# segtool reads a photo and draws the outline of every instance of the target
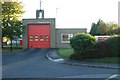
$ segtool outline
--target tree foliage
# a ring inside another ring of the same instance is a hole
[[[90,33],[92,35],[109,35],[118,33],[112,30],[114,30],[118,28],[119,28],[118,24],[114,23],[115,22],[105,23],[103,20],[99,19],[97,23],[92,23]]]
[[[22,23],[20,18],[23,13],[24,13],[23,9],[22,2],[14,2],[10,1],[12,2],[2,2],[2,36],[5,37],[13,37],[16,35],[14,34],[19,35],[21,34]]]
[[[109,23],[108,25],[107,23],[108,29],[107,34],[120,34],[120,26],[119,28],[118,24],[113,23]]]
[[[96,34],[97,27],[95,23],[92,23],[90,34],[94,35],[95,34]]]

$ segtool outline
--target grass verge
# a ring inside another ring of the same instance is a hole
[[[23,50],[22,47],[18,46],[20,47],[12,47],[12,52],[10,48],[11,47],[6,47],[2,48],[2,53],[15,53],[19,52]]]
[[[109,63],[116,64],[120,64],[120,60],[119,62],[120,57],[105,57],[107,58],[103,58],[93,59],[86,59],[85,61],[93,62],[102,63]],[[68,49],[58,49],[58,53],[60,56],[66,58],[64,57],[68,58],[70,57],[70,54],[71,56],[74,52],[72,48]]]
[[[67,58],[71,56],[74,52],[73,49],[69,48],[71,49],[67,48],[69,49],[65,48],[67,49],[58,49],[58,54],[62,57],[67,57]]]
[[[94,59],[89,59],[89,61],[93,62],[106,63],[119,64],[120,64],[120,60],[119,62],[120,57],[105,57],[107,58]]]

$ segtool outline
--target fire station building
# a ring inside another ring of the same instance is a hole
[[[85,28],[77,28],[76,30],[76,28],[56,29],[55,22],[55,18],[44,18],[44,10],[41,9],[41,0],[40,2],[40,9],[38,10],[36,10],[36,18],[34,19],[23,19],[23,23],[24,29],[23,27],[22,45],[24,49],[29,48],[70,48],[70,41],[69,41],[71,37],[73,37],[75,34],[80,33],[86,33],[87,31],[87,29]]]
[[[23,19],[23,26],[24,24],[23,33],[23,46],[24,50],[26,48],[70,48],[70,44],[69,43],[71,42],[68,40],[76,34],[79,33],[86,33],[87,31],[87,29],[85,28],[69,28],[57,29],[55,26],[55,18],[42,18],[38,19]]]

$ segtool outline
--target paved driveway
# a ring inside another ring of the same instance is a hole
[[[107,78],[116,74],[118,74],[118,70],[116,69],[109,69],[93,68],[83,67],[77,66],[67,65],[55,62],[53,62],[47,59],[46,56],[45,56],[48,51],[52,51],[49,49],[28,49],[24,51],[17,54],[9,55],[2,55],[3,59],[3,66],[2,68],[3,78]]]

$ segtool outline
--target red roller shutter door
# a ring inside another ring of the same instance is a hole
[[[28,27],[28,48],[50,48],[50,24],[29,24]]]

